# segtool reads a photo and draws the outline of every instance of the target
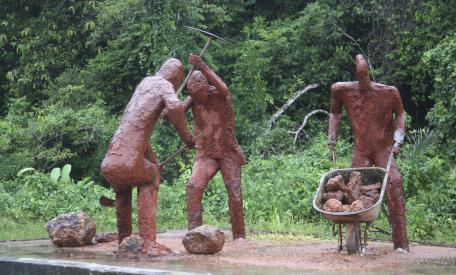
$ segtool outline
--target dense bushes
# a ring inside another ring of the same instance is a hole
[[[326,224],[325,219],[312,208],[312,200],[322,174],[328,171],[332,165],[328,158],[325,136],[319,136],[304,149],[293,154],[273,156],[266,160],[258,157],[252,158],[243,170],[242,178],[245,214],[245,219],[249,229],[264,229],[285,231],[292,225],[309,223]],[[76,182],[64,176],[64,168],[61,176],[57,181],[53,171],[50,176],[31,169],[27,169],[20,172],[14,181],[3,181],[0,187],[0,215],[17,221],[34,220],[44,222],[58,214],[76,210],[83,210],[92,215],[102,228],[115,229],[115,212],[111,209],[103,209],[98,203],[99,196],[113,197],[113,192],[101,187],[88,178]],[[398,161],[403,176],[406,193],[406,202],[409,238],[421,240],[456,241],[451,230],[456,224],[456,194],[455,190],[456,178],[456,168],[447,166],[443,160],[436,156],[429,156],[429,148],[417,149],[419,142],[405,146],[401,157]],[[185,185],[191,173],[191,166],[188,162],[180,171],[180,176],[172,183],[163,182],[160,188],[157,224],[159,228],[186,228],[186,208]],[[229,214],[226,189],[221,178],[218,174],[207,188],[203,197],[204,218],[205,222],[229,228]],[[351,144],[342,141],[338,144],[338,167],[349,167]],[[384,216],[380,222],[386,229],[387,223]],[[425,139],[429,136],[419,136]],[[304,233],[307,228],[301,228]]]
[[[361,51],[366,54],[373,68],[371,72],[377,81],[399,87],[406,110],[411,118],[410,126],[418,129],[427,125],[432,129],[410,137],[399,162],[403,173],[409,212],[410,230],[414,237],[440,239],[444,228],[454,224],[456,140],[455,131],[455,39],[456,13],[451,1],[365,1],[361,4],[351,0],[277,1],[211,1],[189,0],[156,1],[143,0],[39,1],[7,0],[0,7],[0,182],[1,216],[44,219],[63,211],[79,208],[89,209],[98,216],[103,212],[96,202],[103,180],[99,174],[99,165],[124,107],[140,79],[155,72],[167,57],[177,57],[185,63],[189,52],[198,52],[207,38],[183,28],[183,24],[209,30],[230,40],[232,44],[213,43],[204,58],[229,85],[235,105],[237,137],[251,162],[244,169],[246,219],[254,225],[285,219],[290,222],[317,219],[308,204],[319,175],[331,167],[326,156],[325,138],[320,134],[326,132],[326,116],[312,117],[296,144],[289,132],[297,128],[306,114],[315,109],[328,109],[330,85],[336,81],[352,79],[354,67],[353,56]],[[187,154],[171,164],[162,174],[159,224],[185,226],[184,185],[190,173],[192,154]],[[227,221],[226,193],[220,179],[216,179],[207,189],[205,209],[211,221]],[[159,123],[151,141],[159,159],[164,159],[181,145],[174,130],[166,123]],[[321,84],[297,100],[283,115],[271,131],[266,131],[266,121],[292,94],[312,83]],[[49,171],[68,163],[72,165],[73,183],[49,182]],[[341,164],[348,167],[351,136],[345,122],[341,134],[347,141],[339,144]],[[75,197],[82,202],[80,206],[70,201],[59,204],[57,198],[63,191],[63,198]],[[18,176],[18,171],[28,167],[37,169]],[[53,194],[48,203],[43,204],[44,194]],[[94,189],[93,194],[77,194]]]

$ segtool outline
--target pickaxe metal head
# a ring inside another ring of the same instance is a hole
[[[183,26],[189,29],[197,31],[206,35],[213,38],[213,39],[217,39],[229,44],[233,44],[232,43],[221,37],[212,33],[198,28],[187,26]]]

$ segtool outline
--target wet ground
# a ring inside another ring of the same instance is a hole
[[[387,273],[428,274],[456,274],[456,248],[411,244],[411,253],[400,253],[392,251],[392,243],[376,242],[371,242],[367,248],[365,257],[350,256],[345,253],[337,253],[335,241],[273,241],[267,240],[251,241],[246,245],[233,245],[232,240],[227,240],[224,249],[215,255],[191,255],[186,252],[181,242],[185,231],[171,231],[159,235],[157,240],[177,252],[172,255],[158,258],[135,260],[120,260],[115,258],[113,253],[117,246],[116,242],[95,245],[77,248],[58,248],[54,246],[47,240],[0,242],[0,256],[48,259],[68,260],[117,266],[145,268],[186,272],[226,274],[295,274],[310,273],[321,274],[337,272],[341,273],[362,273],[383,274]]]

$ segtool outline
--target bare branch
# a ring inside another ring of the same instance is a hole
[[[289,131],[287,132],[295,135],[294,140],[294,145],[296,144],[297,140],[298,137],[301,131],[303,131],[303,130],[307,123],[309,118],[314,115],[320,113],[321,113],[325,114],[329,116],[329,114],[327,111],[319,109],[317,109],[307,114],[304,118],[303,122],[299,128],[295,131]],[[306,135],[307,137],[307,134]]]
[[[289,98],[285,104],[272,116],[268,123],[268,126],[267,131],[271,129],[278,119],[295,101],[301,96],[307,92],[312,89],[314,89],[320,86],[320,84],[318,84],[314,83],[307,86],[303,89],[294,94],[293,96]]]
[[[332,22],[333,26],[356,45],[362,54],[366,57],[370,71],[372,72],[370,73],[373,81],[376,82],[375,76],[372,73],[374,69],[371,63],[369,56],[363,49],[357,40],[347,33],[339,26],[334,22]]]

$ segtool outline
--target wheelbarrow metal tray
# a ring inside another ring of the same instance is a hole
[[[387,179],[387,170],[379,167],[369,167],[367,168],[357,168],[335,169],[324,174],[321,178],[319,186],[313,200],[313,207],[331,221],[337,223],[369,222],[371,222],[377,219],[381,210],[381,206],[386,187]],[[363,185],[367,185],[379,182],[382,182],[382,186],[379,198],[375,204],[368,208],[359,211],[351,212],[343,211],[345,212],[329,212],[323,210],[322,197],[323,199],[325,185],[328,180],[338,175],[342,175],[345,182],[349,182],[350,173],[355,171],[361,172]]]

